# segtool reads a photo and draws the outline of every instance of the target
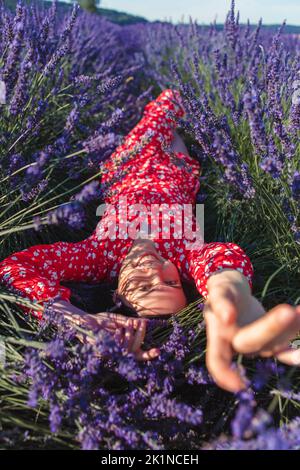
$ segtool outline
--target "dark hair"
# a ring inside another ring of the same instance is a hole
[[[71,299],[72,304],[89,313],[97,313],[107,311],[119,313],[129,317],[138,317],[138,314],[135,309],[130,307],[125,304],[121,296],[113,295],[117,288],[117,281],[105,282],[98,284],[91,284],[75,282],[64,282],[63,284],[71,290]],[[182,281],[183,288],[188,304],[196,300],[199,296],[199,294],[194,283],[186,281]]]

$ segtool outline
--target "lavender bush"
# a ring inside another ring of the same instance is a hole
[[[254,292],[268,308],[282,301],[299,304],[299,201],[300,193],[299,164],[300,104],[299,100],[300,60],[300,39],[284,33],[284,26],[272,35],[261,26],[241,25],[233,3],[222,31],[215,26],[201,27],[191,19],[188,25],[167,23],[139,24],[120,27],[99,16],[84,12],[75,6],[70,15],[58,14],[56,1],[46,7],[17,5],[15,15],[11,14],[0,0],[0,236],[2,259],[13,251],[36,243],[67,239],[74,241],[89,235],[96,222],[93,201],[99,202],[108,189],[101,185],[101,162],[107,158],[139,119],[145,104],[167,86],[180,89],[187,114],[178,123],[192,154],[199,158],[203,169],[201,201],[205,198],[207,239],[235,241],[247,249],[256,270]],[[161,356],[153,362],[140,363],[120,348],[109,334],[99,331],[93,345],[77,342],[75,327],[71,328],[48,306],[44,321],[39,325],[16,307],[16,300],[27,305],[26,299],[19,299],[2,287],[0,294],[0,341],[5,345],[0,378],[0,448],[169,449],[300,449],[299,406],[299,371],[270,360],[239,358],[237,367],[248,377],[248,391],[236,397],[217,388],[205,370],[205,333],[202,314],[202,298],[192,304],[171,321],[153,321],[147,332],[146,344],[161,346]],[[133,158],[138,149],[123,158]]]

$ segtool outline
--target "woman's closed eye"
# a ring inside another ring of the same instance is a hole
[[[181,286],[180,282],[176,280],[172,280],[170,281],[165,281],[165,284],[172,286]]]
[[[138,286],[138,290],[142,292],[147,292],[154,289],[158,285],[145,284]],[[180,283],[176,280],[171,280],[169,281],[164,281],[164,284],[173,287],[181,287]]]
[[[147,292],[152,289],[153,286],[149,285],[143,285],[138,287],[138,291],[145,292]]]

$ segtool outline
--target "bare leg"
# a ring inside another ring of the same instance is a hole
[[[186,147],[184,142],[177,132],[175,131],[177,130],[173,130],[173,132],[174,138],[172,142],[171,147],[174,152],[181,152],[189,156],[189,153]]]

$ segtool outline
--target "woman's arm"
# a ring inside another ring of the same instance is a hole
[[[103,240],[99,241],[94,233],[90,238],[77,243],[58,242],[51,244],[37,245],[12,255],[3,260],[0,264],[0,280],[11,289],[30,300],[35,300],[41,302],[57,297],[68,302],[71,294],[70,289],[61,285],[61,281],[76,281],[95,282],[104,279],[107,273],[107,261],[103,253]],[[41,318],[42,312],[35,313],[31,312]]]
[[[257,355],[264,357],[277,357],[280,361],[294,365],[299,365],[299,351],[291,351],[288,344],[297,334],[300,328],[300,313],[298,309],[289,305],[280,305],[266,313],[262,305],[251,293],[248,281],[239,271],[228,269],[210,276],[207,283],[208,294],[204,312],[207,329],[207,347],[206,360],[209,371],[219,385],[227,390],[235,392],[245,387],[244,383],[237,370],[232,369],[232,360],[235,353]]]
[[[95,315],[89,314],[73,305],[69,302],[62,299],[58,299],[53,302],[52,307],[56,312],[61,314],[63,318],[78,326],[85,328],[89,330],[97,330],[101,326],[101,322],[99,318]]]
[[[273,356],[286,363],[296,365],[296,361],[299,355],[297,351],[290,351],[288,342],[295,337],[300,328],[300,314],[299,309],[285,304],[278,306],[266,313],[260,302],[251,293],[253,269],[250,260],[240,247],[232,243],[213,243],[204,245],[203,249],[190,254],[190,272],[194,278],[199,291],[206,299],[204,311],[207,330],[207,345],[206,360],[208,369],[218,385],[229,391],[236,392],[246,387],[237,370],[232,368],[232,362],[234,354],[255,354],[265,357]]]
[[[100,328],[104,328],[108,330],[113,332],[118,327],[125,327],[128,321],[128,317],[117,313],[107,312],[102,312],[95,314],[90,314],[76,307],[69,302],[62,299],[57,299],[52,303],[52,308],[57,312],[61,314],[64,318],[78,326],[80,326],[89,330],[96,331]],[[139,318],[132,318],[134,328],[138,327],[141,321]]]

